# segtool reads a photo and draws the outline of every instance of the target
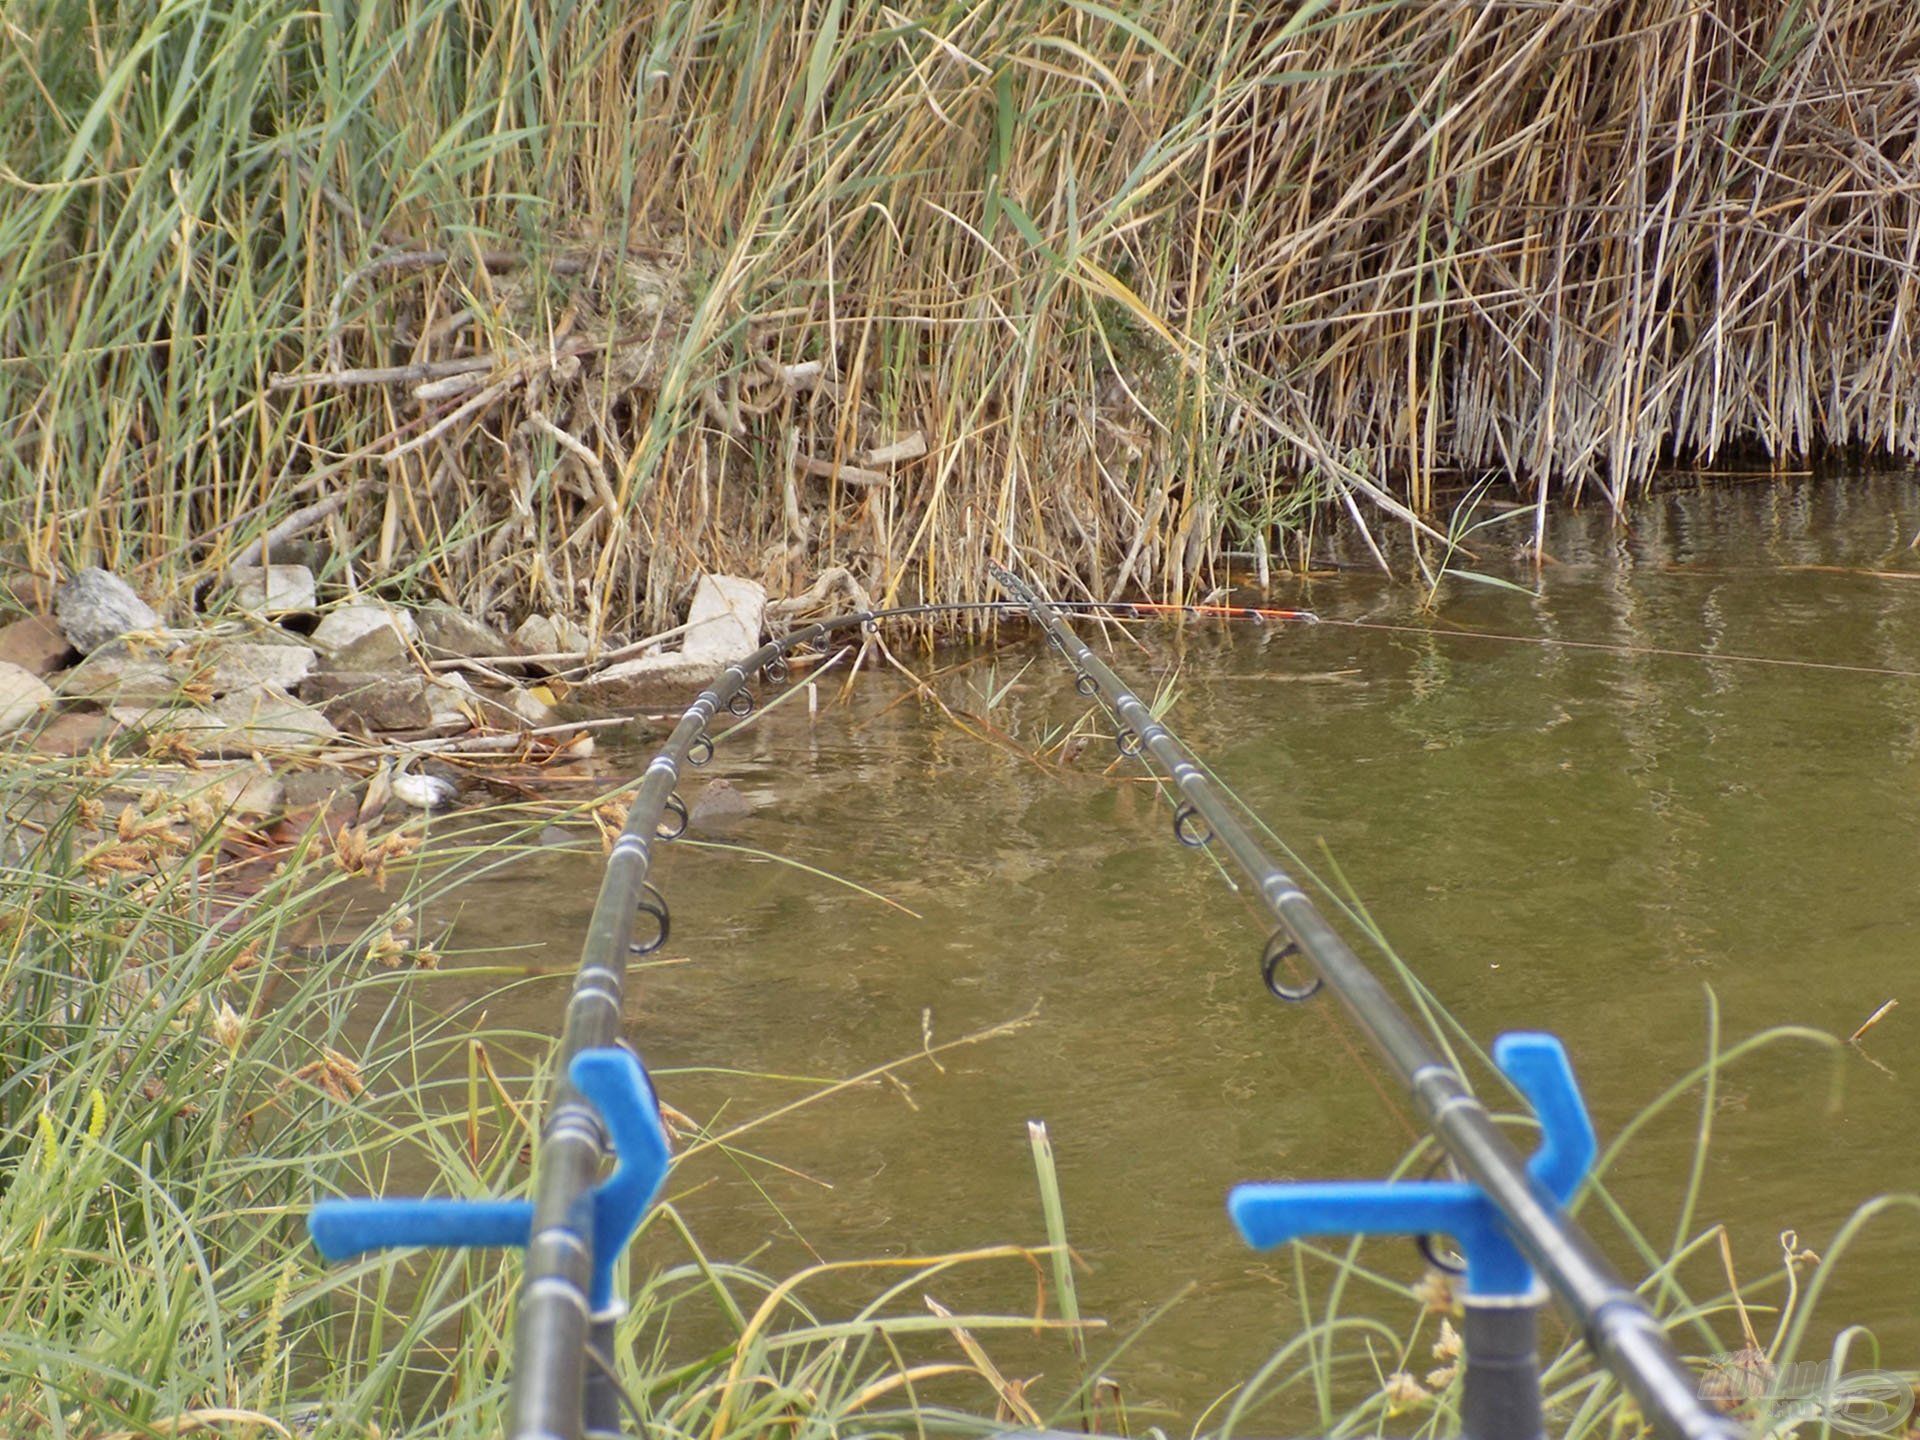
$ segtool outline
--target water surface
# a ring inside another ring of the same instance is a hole
[[[1772,1049],[1723,1078],[1695,1229],[1725,1220],[1744,1278],[1775,1264],[1783,1229],[1819,1251],[1863,1199],[1920,1184],[1911,1120],[1920,1091],[1910,977],[1920,930],[1920,647],[1920,490],[1903,478],[1697,489],[1648,500],[1623,532],[1595,513],[1556,516],[1535,596],[1456,581],[1429,614],[1417,589],[1356,571],[1275,589],[1273,601],[1383,628],[1155,624],[1111,656],[1144,695],[1171,683],[1174,728],[1300,853],[1339,870],[1392,944],[1475,1039],[1540,1028],[1564,1037],[1605,1141],[1707,1050],[1712,995],[1724,1040],[1788,1023],[1847,1034],[1888,998],[1905,1002],[1840,1063],[1804,1044]],[[1243,1178],[1379,1177],[1407,1150],[1406,1111],[1335,1004],[1276,1005],[1257,980],[1263,929],[1206,858],[1172,843],[1166,804],[1097,742],[1063,775],[966,734],[882,670],[809,719],[790,703],[721,747],[714,765],[755,801],[736,841],[837,873],[917,913],[911,916],[795,869],[725,851],[669,847],[657,875],[674,908],[673,966],[636,983],[628,1025],[674,1106],[707,1122],[747,1118],[806,1092],[798,1077],[839,1078],[1032,1012],[1025,1029],[790,1114],[751,1136],[752,1156],[698,1158],[672,1185],[705,1247],[781,1274],[807,1263],[1043,1240],[1026,1121],[1050,1126],[1087,1308],[1124,1334],[1179,1297],[1114,1368],[1133,1407],[1188,1422],[1300,1326],[1290,1263],[1237,1246],[1220,1201]],[[1025,638],[992,657],[904,652],[954,708],[989,714],[985,694],[1013,681],[990,718],[1026,746],[1087,715],[1060,662]],[[598,853],[545,856],[466,895],[491,938],[570,964],[597,887]],[[1818,1331],[1869,1324],[1889,1366],[1920,1366],[1912,1283],[1916,1228],[1898,1217],[1868,1230],[1837,1270]],[[1665,1251],[1701,1121],[1697,1098],[1634,1145],[1613,1174],[1613,1193]],[[947,1303],[1030,1309],[1033,1275],[1006,1267],[935,1288]],[[513,989],[494,1018],[552,1030],[565,994],[559,980]],[[1369,1259],[1401,1280],[1420,1273],[1412,1248],[1380,1241]],[[1634,1276],[1645,1270],[1605,1224],[1608,1247]],[[1685,1273],[1713,1294],[1717,1256]],[[1410,1305],[1363,1302],[1403,1328]],[[1733,653],[1859,669],[1751,664]],[[1041,1388],[1071,1369],[1056,1344]],[[1495,553],[1484,567],[1532,581]]]

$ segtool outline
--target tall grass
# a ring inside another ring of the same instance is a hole
[[[1184,595],[1216,582],[1224,549],[1270,550],[1322,500],[1401,524],[1454,476],[1509,471],[1537,496],[1595,491],[1619,506],[1664,458],[1840,449],[1910,456],[1920,450],[1920,372],[1914,344],[1918,18],[1895,1],[1469,7],[1331,0],[1291,7],[1021,3],[902,11],[878,0],[744,6],[583,7],[562,0],[123,5],[21,0],[0,36],[0,465],[22,589],[81,559],[150,568],[149,584],[172,591],[302,510],[335,578],[504,610],[570,609],[611,630],[666,619],[701,566],[748,572],[782,588],[843,562],[878,596],[979,597],[982,553],[1015,551],[1071,593]]]

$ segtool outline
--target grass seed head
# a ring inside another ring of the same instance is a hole
[[[1430,1403],[1433,1396],[1415,1376],[1403,1371],[1395,1371],[1388,1376],[1382,1391],[1387,1401],[1389,1415],[1397,1416]]]
[[[247,1025],[245,1019],[222,997],[213,1013],[210,1024],[213,1037],[217,1043],[231,1054],[237,1055],[246,1037]]]
[[[1414,1297],[1420,1301],[1428,1313],[1447,1315],[1459,1313],[1459,1304],[1455,1295],[1452,1277],[1435,1268],[1428,1268],[1413,1288]]]

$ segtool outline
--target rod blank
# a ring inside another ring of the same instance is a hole
[[[1455,1069],[1445,1062],[1356,953],[1330,925],[1294,879],[1265,852],[1189,751],[1114,672],[1067,626],[1058,609],[1002,567],[993,566],[995,580],[1024,605],[1078,675],[1090,676],[1130,746],[1157,765],[1248,878],[1267,909],[1410,1092],[1420,1116],[1469,1181],[1479,1186],[1497,1206],[1517,1243],[1605,1366],[1619,1378],[1659,1433],[1671,1440],[1733,1440],[1744,1432],[1699,1396],[1697,1382],[1675,1355],[1658,1320],[1572,1221],[1534,1187],[1519,1155]]]

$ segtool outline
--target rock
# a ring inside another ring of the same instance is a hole
[[[518,687],[483,687],[470,689],[471,704],[476,707],[480,722],[490,728],[515,729],[528,729],[551,723],[554,713],[539,697]]]
[[[27,724],[55,701],[55,694],[45,682],[30,671],[16,664],[0,661],[0,734],[10,733]]]
[[[589,647],[589,638],[585,632],[564,617],[534,614],[522,622],[513,633],[512,642],[514,648],[524,655],[584,653]]]
[[[239,815],[260,816],[275,813],[284,808],[286,796],[285,785],[260,763],[244,763],[191,770],[183,769],[158,772],[152,776],[176,794],[186,798],[202,798],[219,810]]]
[[[426,683],[426,699],[431,711],[430,725],[435,728],[461,729],[480,723],[484,712],[479,697],[463,676],[455,672],[437,676]]]
[[[530,728],[539,728],[553,724],[557,714],[553,707],[530,691],[522,689],[516,689],[509,694],[507,702],[517,718]]]
[[[42,678],[65,668],[75,656],[75,648],[57,622],[50,616],[31,616],[0,627],[0,660],[20,667]]]
[[[108,788],[110,815],[129,803],[136,805],[157,792],[185,799],[201,799],[217,811],[253,816],[275,813],[284,806],[284,786],[263,764],[255,762],[207,766],[151,765],[117,771]]]
[[[191,724],[200,728],[212,728],[214,723],[210,715],[201,707],[184,704],[177,705],[128,703],[113,705],[107,713],[118,727],[141,733],[175,729]]]
[[[415,617],[424,646],[433,658],[473,658],[505,655],[512,650],[507,641],[494,627],[467,615],[456,607],[437,600],[422,608]]]
[[[113,641],[101,646],[57,680],[61,697],[107,704],[153,704],[177,697],[184,677],[150,653],[137,653],[124,641]]]
[[[318,658],[315,649],[291,639],[261,638],[235,639],[219,638],[202,647],[196,657],[194,679],[217,695],[269,685],[290,691],[299,685],[312,670]]]
[[[276,813],[285,808],[285,784],[268,771],[265,766],[255,763],[215,773],[217,783],[228,808],[235,814],[259,816]]]
[[[58,681],[64,697],[113,704],[154,704],[182,695],[200,699],[267,686],[290,690],[305,678],[316,662],[316,651],[294,639],[270,631],[242,638],[211,636],[190,638],[161,655],[149,647],[114,640],[96,650]]]
[[[74,647],[86,655],[129,632],[159,629],[162,618],[119,578],[102,569],[88,568],[79,571],[57,589],[53,606],[58,624]]]
[[[578,684],[569,692],[569,698],[593,706],[628,708],[689,702],[722,666],[703,661],[691,660],[678,652],[643,656],[614,664]]]
[[[336,652],[370,634],[385,628],[394,631],[401,639],[412,640],[418,637],[418,627],[411,612],[378,604],[361,603],[335,607],[323,617],[310,637],[312,643],[324,651]]]
[[[410,807],[429,811],[448,807],[458,798],[459,788],[455,782],[440,774],[399,768],[392,775],[390,781],[392,796]]]
[[[268,614],[307,612],[316,608],[317,588],[313,572],[304,565],[273,564],[265,566],[234,567],[227,573],[235,603],[240,609]]]
[[[726,830],[752,814],[752,805],[745,795],[724,778],[717,778],[707,784],[695,798],[689,812],[689,828],[704,831]]]
[[[507,728],[537,728],[554,723],[555,712],[551,706],[529,690],[514,687],[506,690],[483,690],[475,692],[484,718],[489,725],[497,725]]]
[[[433,713],[427,697],[427,682],[418,675],[389,675],[329,670],[310,676],[300,689],[303,700],[320,705],[331,722],[344,725],[350,717],[358,720],[370,729],[388,731],[424,729],[433,723]]]
[[[321,806],[352,790],[358,782],[354,776],[343,770],[326,765],[291,770],[282,779],[284,805],[291,807]]]
[[[58,715],[36,733],[32,740],[32,748],[37,754],[69,758],[87,753],[102,744],[116,727],[109,715],[93,712],[74,712]]]
[[[689,660],[705,663],[711,671],[746,657],[759,647],[767,592],[759,583],[738,577],[703,575],[698,583],[689,613],[689,627],[681,643],[681,654]]]
[[[311,750],[321,748],[338,737],[339,732],[319,710],[306,705],[285,692],[267,686],[255,692],[225,696],[212,705],[211,713],[229,728],[219,739],[218,754],[250,753],[254,749]]]
[[[410,642],[418,633],[410,627],[410,623],[378,625],[331,649],[328,656],[327,669],[345,672],[373,673],[412,668],[415,662],[414,651]]]

